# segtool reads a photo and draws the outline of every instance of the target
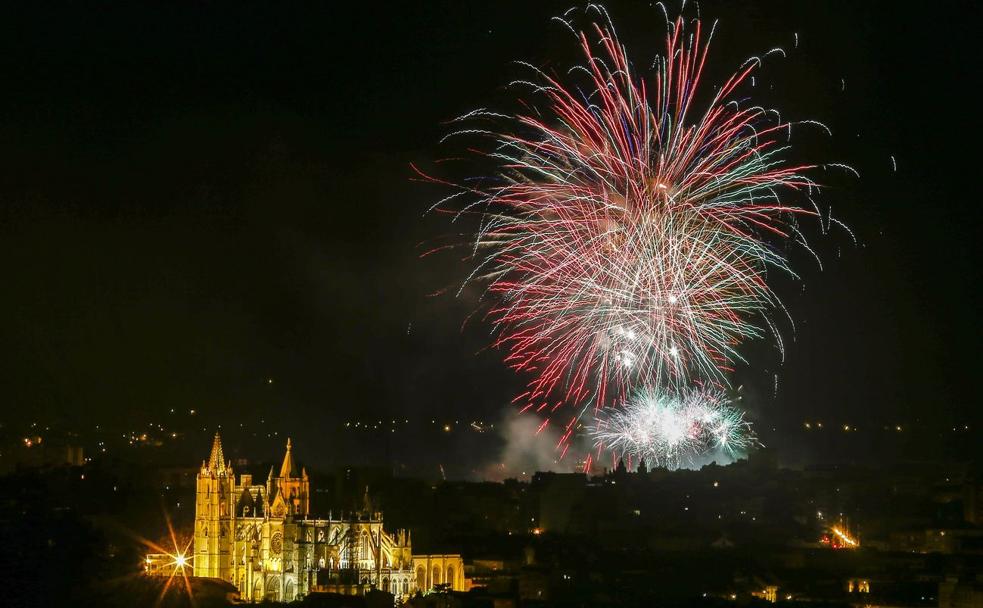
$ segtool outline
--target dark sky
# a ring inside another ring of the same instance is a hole
[[[522,73],[511,60],[563,66],[572,58],[572,40],[550,19],[570,3],[510,1],[489,3],[128,3],[124,5],[69,3],[48,9],[6,6],[0,19],[0,150],[0,273],[4,286],[0,306],[2,418],[9,427],[29,421],[136,428],[170,411],[197,408],[206,426],[263,418],[302,441],[331,441],[340,421],[362,417],[498,419],[519,383],[484,346],[489,328],[479,322],[460,329],[474,302],[425,295],[462,279],[467,269],[452,258],[420,261],[418,243],[452,232],[443,219],[421,217],[440,192],[411,180],[410,162],[426,167],[456,151],[438,144],[446,120],[470,109],[506,101],[502,85]],[[723,76],[750,55],[783,45],[790,57],[768,62],[757,89],[789,118],[815,118],[831,126],[834,138],[803,137],[803,150],[823,161],[849,163],[862,173],[859,181],[831,175],[823,201],[858,234],[858,248],[843,233],[817,238],[824,271],[804,257],[797,261],[806,286],[781,287],[797,327],[783,329],[788,346],[777,399],[771,393],[777,356],[766,348],[749,347],[750,366],[738,372],[759,425],[800,425],[804,418],[932,425],[979,421],[979,255],[977,37],[980,9],[973,3],[942,3],[908,11],[895,2],[774,2],[704,2],[703,15],[721,20],[711,55],[711,75]],[[662,46],[661,16],[642,1],[607,5],[637,64],[644,66]]]

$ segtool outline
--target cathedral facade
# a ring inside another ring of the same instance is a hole
[[[237,482],[230,462],[225,462],[220,436],[216,434],[208,461],[203,462],[197,478],[193,568],[195,576],[222,579],[236,586],[242,599],[249,601],[294,601],[316,590],[359,595],[374,587],[402,598],[442,583],[455,590],[464,590],[463,563],[459,555],[412,555],[410,532],[403,530],[390,533],[384,529],[382,514],[368,507],[357,512],[324,518],[312,517],[309,512],[310,484],[306,469],[297,471],[289,439],[278,476],[272,469],[264,483],[254,483],[251,475],[241,474]]]

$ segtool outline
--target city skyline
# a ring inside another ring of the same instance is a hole
[[[437,146],[447,120],[496,95],[515,74],[512,59],[548,64],[565,35],[548,25],[553,5],[527,10],[416,7],[375,15],[355,6],[330,16],[312,8],[276,14],[284,28],[265,34],[262,56],[244,42],[263,31],[270,15],[259,7],[233,24],[202,8],[194,30],[172,9],[154,15],[161,28],[139,43],[137,8],[92,18],[103,42],[69,34],[70,12],[53,19],[49,47],[22,36],[7,37],[10,81],[28,105],[6,102],[9,142],[24,153],[10,159],[2,238],[10,296],[5,301],[7,429],[27,424],[104,425],[124,433],[167,418],[171,409],[199,411],[210,428],[233,410],[258,422],[284,410],[320,429],[363,418],[501,422],[520,383],[486,344],[487,326],[467,320],[478,294],[429,296],[457,285],[463,269],[454,259],[419,259],[421,244],[447,231],[440,219],[422,217],[434,191],[412,180],[411,162],[424,167],[445,152]],[[841,423],[979,425],[972,366],[979,325],[968,321],[975,307],[970,198],[956,194],[966,172],[958,145],[963,112],[957,97],[910,85],[901,36],[918,15],[849,5],[793,6],[766,3],[751,12],[708,4],[702,10],[721,21],[714,42],[719,70],[731,69],[746,55],[783,45],[790,56],[770,67],[760,93],[834,130],[819,152],[857,167],[862,179],[835,181],[825,199],[859,237],[860,246],[834,236],[814,239],[825,267],[802,261],[803,285],[777,286],[797,322],[785,328],[785,363],[765,344],[750,344],[747,365],[733,374],[751,420],[762,427],[791,428],[810,418]],[[659,23],[646,7],[616,5],[620,29],[637,54],[654,54],[659,47],[648,32]],[[911,59],[937,65],[937,87],[956,82],[961,63],[937,61],[956,50],[925,43]],[[369,49],[379,78],[365,75],[343,50]],[[901,120],[901,104],[923,116],[949,116],[931,128]],[[418,50],[397,68],[391,58],[411,37]],[[966,39],[939,27],[926,32],[959,46]],[[30,66],[44,67],[45,79],[28,78]],[[23,12],[25,29],[41,13]],[[72,95],[54,94],[70,83]]]

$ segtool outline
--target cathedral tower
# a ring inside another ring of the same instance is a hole
[[[218,578],[231,581],[231,566],[234,475],[230,463],[225,462],[220,436],[216,432],[208,462],[203,461],[196,483],[196,503],[194,572],[194,576]]]
[[[271,507],[273,515],[277,517],[291,516],[298,519],[306,518],[309,514],[309,479],[305,468],[298,474],[292,453],[292,446],[289,438],[286,445],[286,453],[277,478],[271,479],[276,493]]]

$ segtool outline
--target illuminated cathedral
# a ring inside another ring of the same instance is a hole
[[[220,437],[216,432],[209,459],[203,462],[197,480],[193,568],[194,576],[215,578],[230,582],[237,588],[241,599],[248,601],[293,601],[315,591],[360,594],[374,588],[405,598],[419,590],[424,593],[440,584],[456,590],[464,590],[463,564],[460,555],[412,555],[410,531],[402,530],[390,533],[384,529],[382,512],[373,511],[366,498],[362,509],[339,517],[317,518],[309,514],[310,484],[306,469],[297,471],[289,439],[278,475],[271,469],[265,483],[253,483],[252,475],[242,474],[237,482],[230,462],[225,461]]]

